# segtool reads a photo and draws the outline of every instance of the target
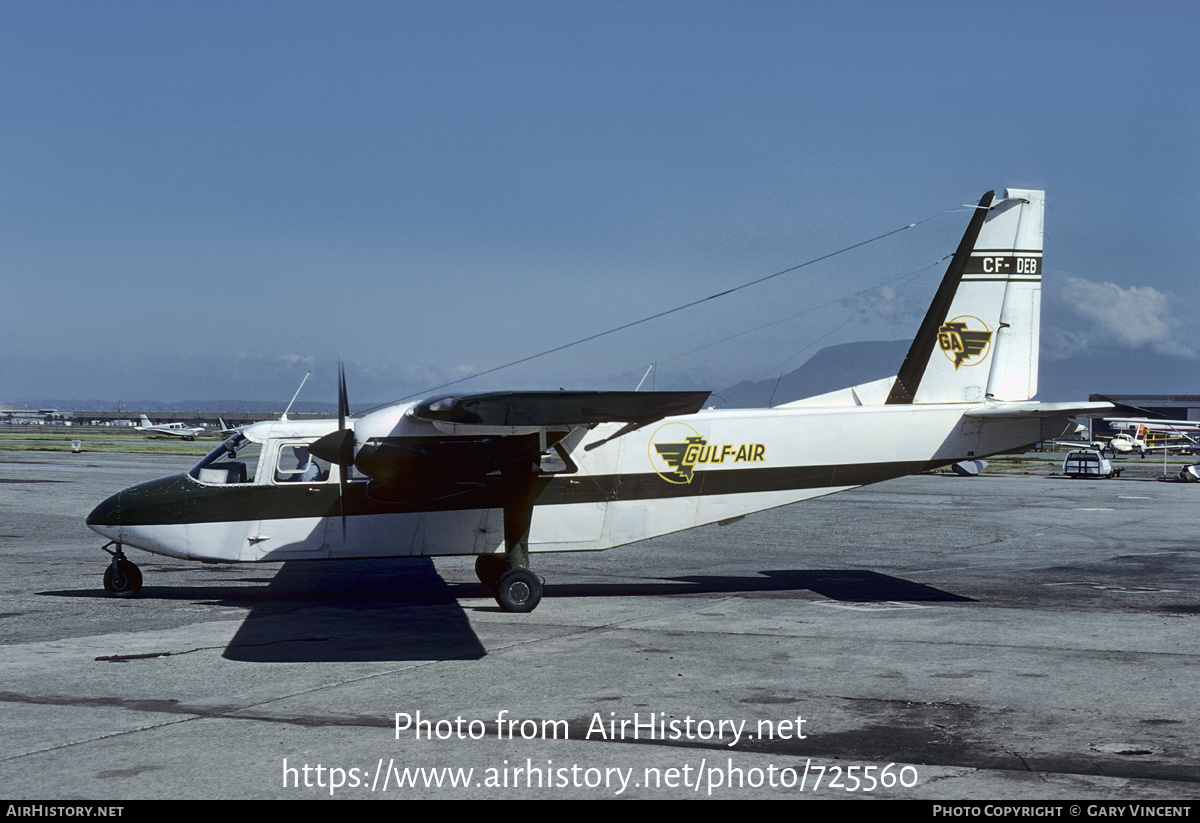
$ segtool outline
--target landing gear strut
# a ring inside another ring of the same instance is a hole
[[[121,544],[116,541],[112,541],[101,548],[112,556],[112,560],[104,575],[104,587],[108,597],[129,599],[137,596],[142,585],[142,575],[138,566],[126,558],[123,552]],[[111,545],[117,546],[115,552],[107,548]]]
[[[495,555],[480,556],[477,561],[476,570],[482,581],[488,585],[501,609],[508,612],[526,613],[534,610],[540,601],[542,594],[542,580],[529,569],[529,534],[535,496],[535,472],[531,464],[518,464],[501,470],[512,495],[504,506],[504,533],[506,553],[503,557]],[[488,573],[500,572],[493,587],[485,578],[480,566],[485,566]]]

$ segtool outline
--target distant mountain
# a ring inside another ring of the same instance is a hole
[[[753,382],[743,381],[713,394],[711,404],[718,407],[759,408],[785,403],[890,376],[896,374],[908,350],[910,340],[857,342],[832,346],[822,349],[800,367],[782,377]]]
[[[1041,358],[1039,369],[1039,391],[1036,399],[1047,402],[1085,400],[1092,394],[1128,395],[1132,394],[1171,395],[1200,393],[1200,361],[1191,358],[1133,351],[1114,347],[1110,350],[1092,352],[1086,356],[1064,359]],[[713,394],[711,404],[718,407],[760,408],[780,404],[856,385],[896,374],[908,350],[910,340],[851,343],[823,348],[802,366],[778,379],[743,381]]]

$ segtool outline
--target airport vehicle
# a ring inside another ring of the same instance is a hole
[[[154,435],[163,435],[182,438],[188,440],[194,440],[197,435],[205,431],[201,427],[189,427],[180,422],[161,424],[152,424],[144,413],[140,418],[140,425],[136,426],[135,430]]]
[[[117,493],[95,508],[86,524],[111,541],[104,588],[114,597],[133,597],[141,587],[141,571],[124,555],[123,544],[193,561],[222,562],[476,554],[476,573],[506,611],[531,612],[542,598],[542,581],[530,568],[530,553],[606,549],[707,524],[730,522],[747,514],[1060,437],[1069,417],[1113,413],[1108,402],[1036,403],[1044,193],[1010,188],[999,200],[990,191],[980,200],[897,376],[770,408],[702,410],[708,392],[502,392],[442,396],[389,406],[351,420],[344,375],[339,375],[338,420],[264,422],[242,428],[184,474],[154,480]]]
[[[1064,460],[1062,472],[1066,476],[1074,478],[1088,477],[1108,479],[1114,477],[1119,470],[1114,470],[1112,462],[1103,456],[1101,451],[1090,449],[1069,451]]]

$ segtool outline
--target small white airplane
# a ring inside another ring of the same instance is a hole
[[[1200,421],[1194,420],[1180,420],[1137,418],[1105,418],[1105,421],[1115,428],[1135,428],[1140,438],[1147,433],[1159,433],[1168,439],[1185,441],[1184,443],[1171,445],[1171,448],[1187,448],[1200,445]]]
[[[154,424],[143,414],[140,418],[140,425],[136,426],[135,430],[144,432],[153,435],[163,435],[182,438],[188,440],[194,440],[197,435],[203,433],[204,429],[200,427],[189,427],[181,422],[177,422],[162,424]]]
[[[1112,414],[1110,402],[1040,403],[1032,400],[1037,386],[1044,196],[1042,191],[1009,189],[997,200],[991,191],[982,197],[897,376],[770,408],[702,410],[709,392],[526,391],[436,396],[420,402],[396,404],[350,420],[344,375],[340,375],[338,420],[261,422],[241,429],[184,474],[153,480],[117,493],[95,508],[86,524],[109,540],[105,587],[110,597],[136,597],[143,578],[121,546],[202,562],[244,562],[378,557],[476,555],[476,573],[505,611],[532,612],[542,597],[542,580],[529,569],[531,553],[607,549],[938,467],[1024,447],[1059,435],[1071,417]]]
[[[1200,432],[1200,425],[1193,421],[1155,421],[1139,418],[1104,418],[1117,428],[1133,428],[1134,432],[1120,432],[1111,436],[1097,436],[1090,444],[1090,448],[1100,451],[1102,455],[1106,449],[1114,455],[1121,454],[1127,455],[1135,453],[1144,458],[1147,452],[1181,450],[1188,449],[1200,443],[1190,432]],[[1148,445],[1145,438],[1149,431],[1164,432],[1166,437],[1187,441],[1182,443]],[[1052,441],[1060,445],[1083,446],[1082,441]]]

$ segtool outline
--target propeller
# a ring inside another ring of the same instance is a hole
[[[354,431],[346,427],[346,420],[349,414],[348,398],[343,364],[339,361],[338,408],[338,429],[314,442],[309,449],[310,454],[327,461],[339,465],[339,506],[344,541],[346,536],[346,516],[344,500],[346,496],[349,470],[354,461]]]

